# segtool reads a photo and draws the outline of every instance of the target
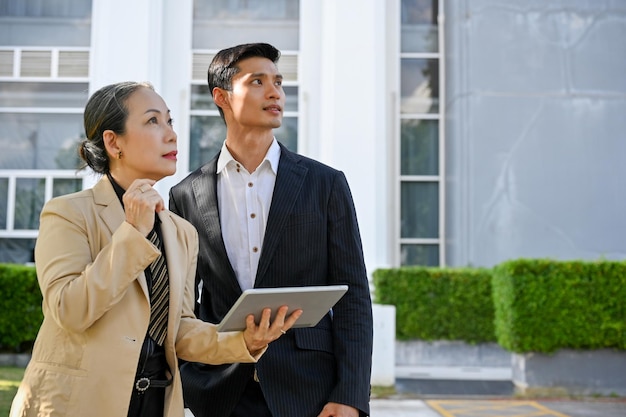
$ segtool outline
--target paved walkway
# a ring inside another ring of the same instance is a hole
[[[371,404],[371,417],[626,417],[626,398],[616,399],[595,399],[562,401],[564,400],[525,400],[503,399],[449,399],[372,399]],[[190,411],[186,409],[186,417],[193,417]]]
[[[504,399],[427,399],[423,400],[411,399],[376,399],[371,401],[371,417],[626,417],[626,399],[578,400],[565,401],[561,400],[526,400]]]
[[[626,417],[626,397],[610,398],[588,398],[577,400],[551,399],[525,399],[516,397],[511,379],[511,369],[493,368],[400,367],[396,369],[395,394],[388,398],[376,398],[371,401],[371,417]],[[185,417],[194,417],[187,409]]]

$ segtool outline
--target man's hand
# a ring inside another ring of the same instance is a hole
[[[322,411],[317,417],[359,417],[359,413],[357,409],[340,403],[329,402],[325,406]]]

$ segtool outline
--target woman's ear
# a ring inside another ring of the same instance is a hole
[[[103,133],[103,142],[106,150],[109,156],[110,160],[115,159],[121,159],[122,154],[122,150],[118,143],[117,136],[112,130],[105,130]]]

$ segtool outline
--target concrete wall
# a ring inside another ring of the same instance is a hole
[[[513,381],[517,389],[523,393],[565,393],[573,395],[626,395],[626,352],[608,349],[581,351],[564,349],[552,354],[543,354],[533,353],[512,355],[512,367]]]
[[[626,173],[626,41],[626,2],[615,0],[471,0],[463,1],[449,0],[445,2],[447,133],[447,248],[449,265],[491,266],[507,259],[523,257],[549,257],[557,259],[622,259],[626,257],[626,242],[618,231],[626,230],[626,199],[623,192]]]

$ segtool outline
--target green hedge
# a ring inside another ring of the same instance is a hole
[[[393,304],[396,308],[396,338],[403,340],[412,339],[429,340],[462,340],[470,343],[491,342],[495,341],[494,316],[491,287],[491,271],[487,269],[408,267],[393,269],[378,269],[373,273],[374,291],[374,302],[381,304]]]
[[[494,268],[493,289],[496,322],[495,326],[498,343],[508,350],[516,352],[540,352],[549,353],[561,348],[584,349],[615,348],[626,350],[626,263],[611,261],[588,262],[580,261],[558,261],[543,259],[520,259],[502,263]]]
[[[626,261],[558,261],[546,259],[520,259],[505,262],[491,269],[473,268],[442,268],[408,267],[376,270],[373,275],[375,303],[396,305],[396,338],[402,340],[457,340],[472,343],[497,341],[503,348],[517,353],[530,352],[550,353],[562,348],[593,350],[603,348],[626,350]]]
[[[7,264],[0,264],[0,349],[18,352],[25,346],[33,342],[43,320],[42,308],[42,296],[38,285],[35,268],[30,266]]]

